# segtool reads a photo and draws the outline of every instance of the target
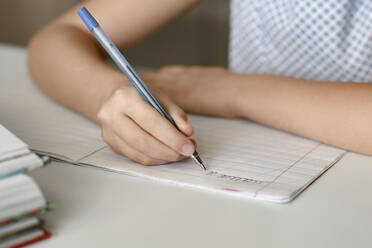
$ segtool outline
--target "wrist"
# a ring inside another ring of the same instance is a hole
[[[107,101],[114,95],[117,90],[123,87],[128,86],[130,85],[129,81],[122,74],[118,72],[116,73],[115,71],[115,74],[111,74],[105,78],[104,82],[99,84],[101,86],[94,90],[98,91],[97,92],[97,101],[98,105],[95,112],[95,119],[96,121],[96,116],[98,112]]]
[[[237,118],[242,117],[241,109],[242,109],[241,103],[240,99],[244,97],[244,90],[247,79],[244,75],[236,74],[229,71],[225,71],[227,72],[217,78],[216,78],[214,82],[210,82],[210,86],[213,90],[211,93],[215,99],[213,100],[217,105],[219,113],[216,113],[216,115],[233,118]]]
[[[239,116],[239,111],[237,98],[240,98],[241,91],[240,87],[241,75],[232,73],[227,70],[223,70],[219,68],[217,73],[212,71],[210,71],[204,75],[194,80],[193,87],[191,87],[189,93],[185,94],[187,100],[187,104],[183,104],[182,106],[187,106],[184,108],[190,112],[198,114],[234,118]]]

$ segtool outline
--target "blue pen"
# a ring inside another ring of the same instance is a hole
[[[171,116],[170,116],[159,102],[155,96],[139,76],[134,69],[125,58],[116,46],[85,7],[83,7],[77,12],[89,30],[94,36],[110,56],[117,66],[122,71],[144,100],[153,107],[170,122],[178,129],[177,125]],[[202,168],[206,171],[206,169],[199,155],[195,149],[195,151],[192,156],[193,160]]]

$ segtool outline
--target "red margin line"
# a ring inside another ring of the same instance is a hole
[[[290,169],[300,162],[302,160],[312,152],[316,150],[322,143],[320,143],[316,145],[316,146],[306,153],[300,158],[283,171],[271,181],[260,188],[254,193],[253,198],[256,198],[259,192],[263,190],[265,188],[269,186],[282,176],[285,173]]]

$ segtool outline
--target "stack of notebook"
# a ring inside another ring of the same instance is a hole
[[[50,237],[51,233],[42,228],[44,223],[40,217],[49,210],[54,207],[45,200],[43,195],[35,181],[24,173],[30,170],[42,167],[48,161],[47,157],[40,158],[29,150],[26,144],[19,139],[2,126],[0,124],[0,248],[7,247],[21,247]]]

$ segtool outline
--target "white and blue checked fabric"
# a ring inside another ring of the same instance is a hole
[[[248,74],[269,74],[324,81],[361,82],[372,82],[372,0],[232,0],[231,7],[231,21],[229,53],[229,69],[234,72]]]

